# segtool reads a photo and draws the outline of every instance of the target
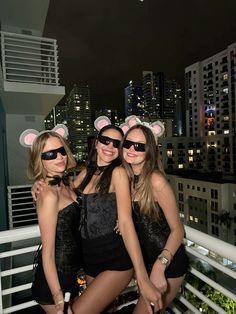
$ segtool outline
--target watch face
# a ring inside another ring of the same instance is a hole
[[[162,256],[160,256],[159,259],[162,264],[166,265],[170,262],[169,261],[166,257]]]

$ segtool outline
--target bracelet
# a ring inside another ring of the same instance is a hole
[[[173,255],[170,250],[169,250],[165,248],[161,251],[166,251],[170,254],[171,260],[173,259]]]
[[[52,295],[54,302],[54,303],[56,306],[62,303],[63,303],[63,294],[61,289],[58,289],[60,290],[56,293]]]

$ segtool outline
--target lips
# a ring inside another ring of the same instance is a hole
[[[109,150],[103,149],[102,151],[104,155],[111,157],[114,156],[115,152]]]

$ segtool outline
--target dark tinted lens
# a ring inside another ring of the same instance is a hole
[[[112,139],[113,144],[114,148],[119,148],[120,142],[120,140],[114,139]]]
[[[53,150],[52,150],[45,152],[44,151],[41,155],[41,158],[44,160],[52,160],[57,158],[57,154],[59,153],[64,156],[67,154],[64,147],[63,146],[57,149]]]
[[[146,151],[145,150],[145,144],[143,143],[135,142],[127,140],[126,139],[123,143],[123,147],[127,149],[128,149],[132,146],[134,146],[135,151],[142,152]]]
[[[111,137],[102,136],[102,135],[98,137],[99,142],[100,142],[105,145],[109,145],[112,141],[113,144],[114,149],[115,148],[119,148],[120,142],[119,140],[110,138]]]

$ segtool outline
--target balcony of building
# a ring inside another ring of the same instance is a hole
[[[58,53],[58,47],[55,39],[13,33],[1,31],[0,52],[0,95],[7,114],[26,114],[30,110],[30,114],[42,114],[46,115],[57,102],[64,96],[65,92],[64,86],[60,86],[59,76]]]
[[[186,276],[184,284],[182,289],[170,308],[173,312],[178,314],[183,313],[218,313],[222,314],[231,313],[235,313],[236,307],[236,254],[235,247],[216,238],[185,225],[186,239],[185,237],[186,248],[191,262],[191,266]],[[30,194],[30,185],[10,187],[8,189],[8,204],[11,230],[0,232],[0,313],[4,314],[11,313],[37,313],[38,305],[32,300],[30,290],[32,282],[33,272],[33,257],[40,241],[38,224],[36,224],[32,202],[32,198]],[[134,284],[128,287],[116,301],[116,306],[109,312],[112,313],[126,305],[137,301],[137,286]],[[33,225],[25,227],[18,227],[29,223]]]

